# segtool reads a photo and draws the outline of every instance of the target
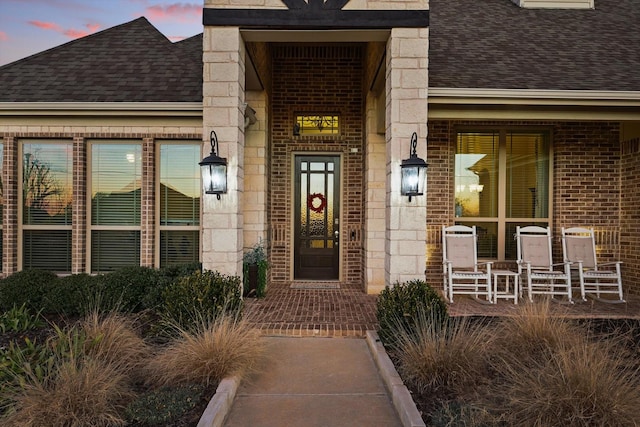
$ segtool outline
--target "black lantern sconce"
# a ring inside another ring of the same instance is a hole
[[[226,158],[222,158],[217,155],[219,149],[217,135],[215,131],[211,131],[210,138],[211,150],[211,154],[203,159],[199,164],[201,168],[203,188],[206,194],[215,194],[220,201],[220,194],[223,194],[227,192],[227,163]]]
[[[402,160],[401,167],[401,195],[409,197],[409,201],[410,203],[413,196],[419,196],[424,194],[426,181],[426,175],[427,163],[422,159],[418,157],[416,153],[417,141],[417,133],[414,132],[411,139],[410,152],[410,158]]]

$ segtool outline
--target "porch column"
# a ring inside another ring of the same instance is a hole
[[[215,195],[202,194],[202,260],[204,269],[218,271],[223,274],[242,276],[243,229],[244,151],[244,104],[245,59],[244,45],[238,27],[205,27],[203,37],[203,157],[210,154],[210,134],[212,130],[216,132],[219,145],[219,156],[227,159],[227,193],[222,195],[219,201]]]
[[[428,81],[427,61],[428,49],[428,28],[394,28],[387,44],[386,109],[386,154],[387,158],[386,201],[385,281],[387,285],[414,279],[425,279],[426,227],[426,195],[413,197],[411,202],[400,194],[401,168],[401,161],[410,156],[410,142],[413,131],[418,134],[417,155],[426,160],[427,113],[428,103],[427,95]]]

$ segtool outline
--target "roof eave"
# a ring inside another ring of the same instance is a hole
[[[66,115],[91,116],[102,115],[107,116],[128,114],[155,116],[190,116],[202,114],[202,102],[197,102],[0,102],[0,115],[49,115]]]
[[[603,91],[581,90],[548,90],[526,89],[494,89],[472,88],[429,88],[429,103],[476,104],[480,102],[487,104],[555,105],[613,106],[640,106],[640,91]]]
[[[640,120],[640,91],[583,91],[561,90],[499,89],[466,88],[429,88],[429,119],[510,120],[595,120],[636,121]]]

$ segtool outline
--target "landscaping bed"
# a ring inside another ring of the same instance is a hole
[[[588,319],[574,320],[551,315],[550,301],[523,304],[513,317],[448,317],[446,304],[424,282],[416,281],[398,285],[382,293],[378,302],[381,338],[401,378],[410,391],[425,424],[431,426],[583,426],[635,426],[640,418],[640,320]]]
[[[45,272],[23,272],[0,282],[0,421],[2,425],[41,426],[45,425],[167,427],[195,426],[199,420],[221,379],[231,375],[241,376],[250,371],[262,352],[257,333],[242,320],[242,303],[239,278],[223,276],[215,272],[187,271],[183,275],[142,268],[116,272],[111,278],[72,277],[59,279]],[[70,304],[68,297],[70,292],[75,294],[76,304]],[[142,289],[131,290],[133,278]],[[80,304],[81,300],[92,301],[86,305]],[[54,306],[65,308],[56,312]]]

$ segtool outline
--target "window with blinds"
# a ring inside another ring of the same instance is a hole
[[[504,129],[478,132],[458,132],[455,160],[455,215],[457,224],[476,225],[478,230],[478,256],[486,259],[509,260],[516,258],[516,249],[513,237],[517,225],[533,225],[548,226],[550,222],[549,211],[551,173],[550,168],[550,132],[533,131],[515,131]]]
[[[3,191],[4,185],[2,177],[3,175],[3,161],[4,145],[0,142],[0,217],[5,218],[3,217],[4,203],[4,198]],[[3,237],[4,219],[3,221],[3,225],[0,229],[0,254],[3,254]],[[2,262],[0,262],[0,271],[2,271]]]
[[[142,150],[140,143],[117,143],[95,142],[90,145],[91,175],[90,191],[91,199],[90,209],[91,223],[91,272],[105,272],[123,267],[140,265],[140,225],[142,162],[141,156]]]
[[[200,202],[201,182],[199,164],[201,157],[201,144],[185,143],[159,143],[159,175],[158,184],[159,226],[160,246],[159,263],[161,267],[195,262],[199,261],[200,233]]]
[[[73,147],[71,142],[57,141],[53,142],[25,141],[22,145],[22,162],[21,166],[22,182],[22,269],[41,269],[64,273],[71,271],[71,246]]]

